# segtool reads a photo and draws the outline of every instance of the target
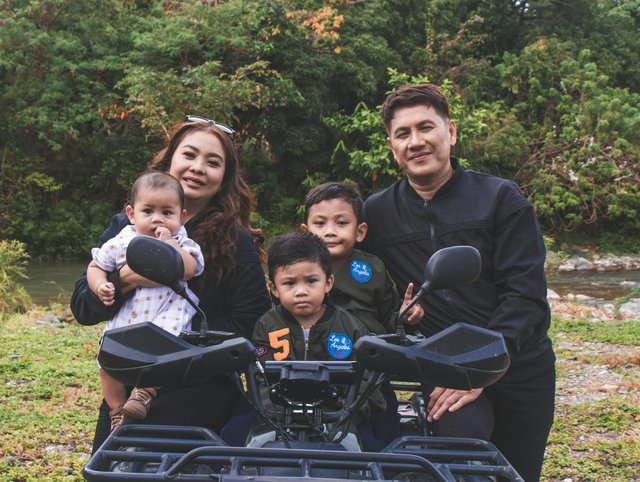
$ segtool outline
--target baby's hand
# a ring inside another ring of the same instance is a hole
[[[422,305],[418,301],[404,316],[402,321],[406,324],[413,325],[420,322],[424,315],[424,311]],[[412,298],[413,294],[413,283],[410,283],[407,287],[402,306],[401,307],[401,311],[409,304]]]
[[[100,286],[99,284],[97,295],[101,302],[106,306],[110,306],[114,303],[115,299],[115,286],[110,282],[103,282]]]
[[[154,233],[155,238],[165,241],[171,239],[171,231],[167,228],[163,226],[158,226],[160,227],[157,227]]]

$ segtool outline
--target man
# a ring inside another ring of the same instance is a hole
[[[539,480],[546,443],[553,420],[555,391],[555,356],[547,332],[550,322],[544,270],[545,249],[541,233],[532,207],[514,182],[462,168],[450,152],[456,141],[456,122],[450,119],[447,99],[435,85],[423,84],[403,87],[389,96],[382,106],[382,117],[388,134],[387,143],[405,177],[367,200],[364,205],[363,222],[368,222],[369,230],[363,247],[383,259],[400,293],[411,283],[420,285],[424,264],[436,250],[447,246],[468,245],[476,247],[481,254],[483,266],[479,279],[468,286],[431,293],[424,302],[425,315],[418,325],[420,330],[428,337],[460,320],[503,333],[511,358],[511,365],[507,373],[491,387],[466,391],[435,387],[427,391],[429,419],[438,435],[479,437],[492,440],[526,481]]]

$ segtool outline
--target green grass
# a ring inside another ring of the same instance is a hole
[[[640,326],[637,320],[608,322],[597,320],[564,320],[554,316],[552,323],[550,333],[552,337],[559,333],[563,333],[568,334],[571,340],[576,341],[595,342],[610,343],[622,345],[640,346]]]
[[[100,332],[100,327],[83,327],[75,323],[52,324],[37,322],[49,316],[41,311],[11,317],[0,322],[0,371],[2,383],[0,387],[0,481],[82,480],[81,469],[88,460],[100,396],[95,358]],[[550,437],[543,472],[543,481],[619,481],[640,480],[640,388],[639,359],[619,356],[614,349],[595,357],[558,350],[558,375],[560,379],[566,375],[563,365],[565,356],[580,364],[609,364],[613,370],[626,367],[625,378],[631,393],[607,395],[607,399],[578,405],[558,406],[555,423]],[[640,346],[640,326],[638,321],[570,321],[554,318],[552,337],[561,337],[562,341],[611,343],[627,349]],[[61,306],[50,308],[60,312]]]
[[[100,397],[95,356],[97,352],[100,329],[96,327],[83,327],[75,323],[50,324],[36,321],[47,317],[43,312],[33,312],[26,315],[17,315],[0,322],[1,337],[0,350],[0,447],[0,481],[82,480],[81,471],[88,459]]]
[[[575,343],[587,342],[608,344],[607,349],[597,353],[582,353],[556,348],[558,381],[567,376],[565,366],[573,370],[582,365],[606,366],[610,370],[621,375],[622,383],[629,393],[609,393],[603,400],[575,405],[560,405],[556,407],[555,421],[549,438],[543,471],[543,480],[554,481],[640,481],[640,352],[634,348],[640,346],[640,321],[565,320],[554,316],[551,333],[552,338]]]
[[[558,408],[554,425],[548,444],[545,464],[543,472],[545,480],[600,481],[626,481],[637,480],[640,475],[640,449],[638,445],[638,429],[640,422],[637,409],[615,397],[604,402],[574,406],[567,410],[565,406]]]

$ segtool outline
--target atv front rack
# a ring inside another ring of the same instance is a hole
[[[230,447],[213,432],[205,428],[170,426],[124,425],[114,431],[86,465],[83,472],[88,481],[140,480],[147,481],[163,481],[170,480],[235,482],[239,481],[268,482],[282,481],[339,482],[347,480],[400,481],[412,480],[454,482],[465,480],[466,476],[481,476],[473,480],[502,481],[522,481],[514,469],[491,443],[474,439],[409,436],[400,437],[381,452],[349,452],[318,443],[309,443],[309,448],[265,448]]]

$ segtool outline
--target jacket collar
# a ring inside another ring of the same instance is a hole
[[[442,186],[438,189],[431,200],[441,197],[453,189],[463,174],[464,170],[456,157],[450,157],[450,163],[454,171],[453,176]],[[419,196],[415,190],[411,186],[406,175],[402,180],[402,188],[412,202],[419,203],[421,207],[426,202],[423,198]]]
[[[321,317],[316,323],[316,325],[324,322],[331,318],[334,314],[336,310],[334,303],[330,301],[328,296],[326,296],[324,301],[325,307],[325,312]],[[281,313],[284,319],[287,323],[292,324],[299,326],[298,322],[293,315],[280,304],[277,308]]]

